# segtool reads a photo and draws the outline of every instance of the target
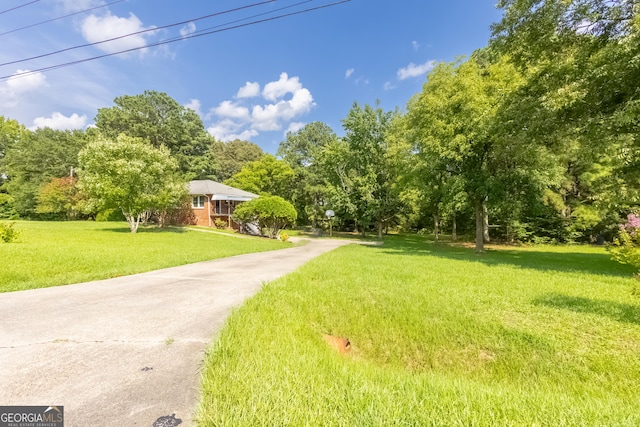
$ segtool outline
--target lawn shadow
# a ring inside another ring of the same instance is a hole
[[[137,234],[148,233],[173,233],[182,234],[190,231],[182,227],[168,226],[170,227],[163,227],[161,228],[155,225],[141,226],[137,229]],[[128,226],[125,225],[121,227],[120,226],[101,230],[105,232],[127,234],[133,234]]]
[[[391,236],[385,240],[383,245],[379,250],[391,255],[433,256],[464,261],[479,262],[486,265],[512,265],[517,267],[544,271],[577,272],[591,274],[624,277],[632,277],[635,272],[634,268],[627,265],[623,265],[611,260],[609,255],[605,253],[590,253],[557,251],[559,252],[531,250],[512,248],[488,249],[482,254],[475,253],[474,249],[450,243],[438,243],[430,242],[419,236]]]
[[[598,300],[581,297],[570,296],[555,293],[551,293],[537,298],[532,302],[536,305],[568,310],[579,313],[588,313],[608,317],[616,321],[640,325],[640,306],[633,305],[604,300]]]

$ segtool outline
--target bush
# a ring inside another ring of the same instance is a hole
[[[613,244],[609,245],[607,248],[612,255],[613,259],[621,263],[630,265],[637,269],[640,269],[640,217],[633,214],[629,214],[626,223],[619,226],[619,233],[618,237],[614,238]],[[636,285],[632,291],[633,295],[640,296],[640,290]],[[640,280],[640,274],[636,274],[636,278]]]
[[[233,219],[240,224],[257,223],[262,235],[266,233],[272,238],[277,238],[278,232],[286,226],[295,223],[297,216],[297,212],[292,204],[278,196],[261,196],[259,198],[243,203],[234,210]]]
[[[220,218],[216,218],[214,221],[214,226],[218,229],[226,229],[228,226],[228,222]]]
[[[20,232],[15,228],[15,223],[10,223],[0,222],[0,240],[6,243],[10,243],[16,241],[19,236]]]

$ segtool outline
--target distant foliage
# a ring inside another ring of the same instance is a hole
[[[87,204],[86,200],[79,191],[76,185],[77,181],[76,177],[65,177],[63,178],[54,178],[40,187],[37,196],[38,203],[35,212],[41,214],[48,214],[57,219],[77,219],[82,217]]]
[[[0,218],[5,219],[11,219],[18,218],[18,214],[13,205],[14,201],[13,197],[5,193],[0,193]]]
[[[15,223],[0,222],[0,240],[6,243],[10,243],[16,241],[21,233],[15,227]]]

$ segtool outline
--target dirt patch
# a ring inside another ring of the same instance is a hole
[[[339,337],[330,335],[324,334],[323,339],[330,347],[337,351],[341,354],[348,354],[351,350],[351,344],[348,338]]]

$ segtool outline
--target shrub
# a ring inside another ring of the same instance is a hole
[[[218,229],[226,229],[228,226],[228,222],[220,218],[216,218],[214,221],[214,226]]]
[[[234,210],[233,219],[237,222],[244,224],[255,222],[264,236],[265,232],[272,238],[276,238],[279,231],[289,224],[294,224],[297,217],[297,212],[292,204],[278,196],[260,196],[262,197],[243,203]]]
[[[16,241],[19,236],[20,232],[15,227],[15,223],[10,223],[0,222],[0,240],[6,243],[10,243]]]

